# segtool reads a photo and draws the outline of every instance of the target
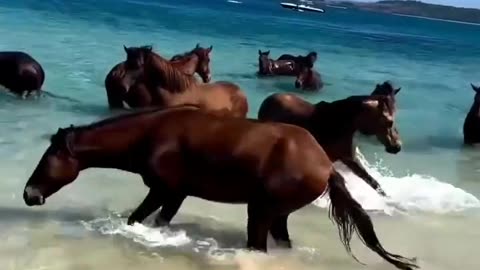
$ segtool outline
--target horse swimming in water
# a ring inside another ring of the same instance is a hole
[[[129,218],[129,223],[140,222],[163,205],[177,204],[189,195],[216,202],[247,204],[248,221],[247,228],[247,247],[267,252],[267,236],[269,231],[277,242],[291,248],[287,224],[289,215],[310,203],[324,193],[328,193],[331,201],[330,216],[337,225],[340,238],[347,251],[351,254],[350,241],[355,231],[366,246],[390,263],[401,269],[409,270],[417,267],[413,261],[402,256],[390,253],[383,248],[376,235],[371,219],[358,202],[350,194],[341,175],[337,173],[327,155],[309,132],[301,127],[280,123],[268,123],[242,118],[227,117],[200,109],[196,106],[181,106],[173,108],[145,110],[104,120],[85,126],[61,129],[51,138],[51,142],[25,186],[23,197],[27,206],[43,205],[50,196],[77,179],[81,171],[88,168],[113,168],[139,174],[150,189],[147,196]]]
[[[144,86],[142,81],[143,75],[143,68],[144,60],[142,55],[134,55],[139,53],[139,50],[135,50],[134,48],[123,47],[127,55],[127,60],[119,63],[110,70],[105,79],[105,85],[108,101],[110,108],[124,108],[123,102],[130,103],[136,103],[133,101],[129,100],[128,92],[132,86],[139,88],[143,88]],[[204,82],[209,82],[211,78],[210,67],[209,69],[210,58],[209,56],[211,48],[206,49],[201,47],[197,47],[191,52],[177,57],[171,61],[172,66],[178,69],[187,75],[194,76],[195,72],[201,77]],[[144,46],[143,49],[150,50],[154,54],[151,46]]]
[[[320,73],[315,70],[314,68],[305,65],[300,67],[299,66],[299,71],[297,75],[295,83],[295,87],[298,89],[299,88],[303,90],[312,91],[317,91],[322,89],[324,85]]]
[[[276,75],[290,76],[294,76],[298,73],[297,70],[296,63],[292,60],[274,60],[269,57],[270,51],[263,52],[260,50],[258,51],[259,57],[258,56],[259,65],[259,69],[257,74],[261,76]]]
[[[45,73],[40,63],[27,53],[19,51],[2,51],[0,54],[0,84],[15,94],[24,97],[28,96],[33,92],[40,92],[45,80]]]
[[[395,96],[401,88],[394,90],[389,82],[376,86],[374,93],[383,93],[387,95],[354,96],[332,102],[326,102],[322,101],[316,104],[312,104],[292,94],[284,94],[278,93],[268,96],[261,104],[258,113],[258,119],[264,121],[283,122],[300,126],[310,131],[324,149],[332,162],[339,160],[349,167],[353,172],[381,194],[386,195],[378,183],[360,164],[356,159],[353,138],[356,130],[365,135],[376,135],[378,139],[385,147],[386,152],[396,154],[401,150],[400,136],[395,126],[395,119],[396,107]]]

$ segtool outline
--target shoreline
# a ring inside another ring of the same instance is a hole
[[[421,16],[415,15],[411,15],[399,13],[389,13],[396,16],[407,17],[409,17],[423,19],[437,21],[447,22],[451,23],[464,24],[469,25],[480,26],[480,23],[476,23],[468,22],[453,20],[444,19],[428,17]]]

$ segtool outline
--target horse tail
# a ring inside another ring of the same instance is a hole
[[[398,268],[404,270],[411,270],[419,267],[415,264],[416,258],[411,259],[390,253],[383,248],[377,237],[371,220],[367,213],[355,199],[351,195],[346,187],[344,178],[334,169],[328,181],[328,190],[331,203],[329,211],[329,218],[333,220],[336,224],[338,228],[341,241],[350,255],[356,260],[359,261],[352,253],[350,243],[354,231],[366,246],[384,259]]]

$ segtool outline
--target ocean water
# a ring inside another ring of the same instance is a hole
[[[27,208],[21,197],[24,185],[48,144],[48,137],[60,127],[89,123],[109,115],[103,81],[110,68],[124,58],[123,45],[132,46],[152,44],[157,52],[167,57],[189,50],[199,43],[204,46],[213,45],[211,68],[214,80],[228,80],[239,84],[248,95],[251,117],[255,117],[261,101],[271,93],[292,91],[313,102],[323,100],[331,101],[358,94],[369,94],[377,83],[390,80],[403,89],[398,95],[397,122],[404,146],[398,155],[387,154],[375,139],[358,137],[358,157],[392,197],[387,200],[381,198],[340,163],[335,165],[346,178],[350,191],[371,214],[381,241],[388,250],[407,256],[416,256],[423,270],[479,269],[480,264],[474,257],[478,249],[480,213],[479,150],[462,147],[462,124],[474,98],[469,83],[480,83],[480,71],[476,57],[480,52],[480,26],[457,24],[347,10],[328,9],[324,15],[285,11],[274,1],[179,0],[175,1],[80,0],[62,1],[0,0],[0,50],[25,50],[41,62],[46,72],[45,90],[62,98],[45,97],[23,100],[0,92],[0,240],[0,264],[3,269],[173,269],[177,270],[210,269],[347,269],[395,269],[362,245],[358,239],[353,240],[354,254],[368,266],[359,265],[344,251],[335,228],[327,217],[328,198],[322,198],[292,215],[289,224],[294,250],[280,250],[271,242],[272,252],[267,255],[245,252],[246,206],[218,204],[190,198],[185,203],[171,228],[153,229],[145,225],[126,226],[126,218],[147,193],[138,176],[113,170],[93,169],[85,171],[76,182],[56,193],[44,207]],[[274,57],[284,53],[302,54],[314,49],[319,55],[316,67],[327,84],[322,92],[309,94],[296,92],[291,78],[259,79],[255,76],[258,49],[269,50]]]

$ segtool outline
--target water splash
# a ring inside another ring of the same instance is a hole
[[[410,212],[414,211],[429,212],[440,214],[463,211],[473,208],[480,208],[480,202],[476,197],[469,193],[448,183],[442,182],[434,177],[426,175],[414,174],[401,177],[396,177],[386,168],[379,163],[371,166],[357,147],[356,151],[358,159],[366,169],[380,184],[385,191],[389,196],[389,198],[382,197],[362,180],[355,175],[342,163],[335,163],[336,169],[345,177],[347,186],[353,197],[367,210],[380,211],[390,215],[396,212]],[[319,207],[324,208],[328,207],[329,203],[328,194],[317,199],[314,204]]]

